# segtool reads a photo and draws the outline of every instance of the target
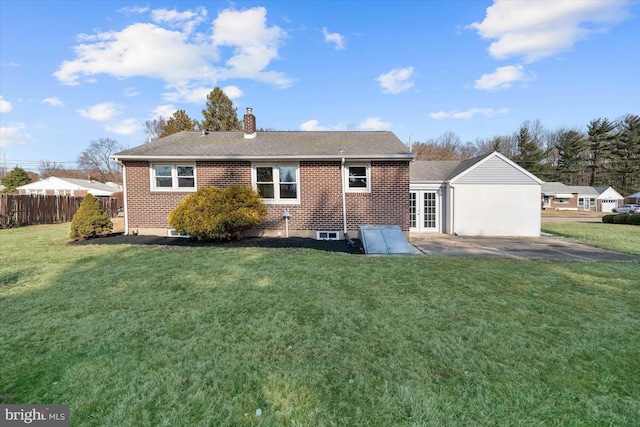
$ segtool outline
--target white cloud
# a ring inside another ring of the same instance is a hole
[[[341,34],[337,33],[329,33],[326,27],[322,27],[322,34],[323,32],[325,42],[329,43],[333,43],[336,51],[345,49],[345,42],[344,38]]]
[[[313,119],[302,123],[299,128],[303,131],[324,131],[329,130],[328,128],[321,126],[319,126],[319,122],[317,120]]]
[[[369,117],[359,124],[358,128],[362,130],[371,130],[376,131],[389,129],[393,125],[389,122],[384,122],[378,117]]]
[[[0,98],[0,113],[5,113],[10,112],[13,108],[12,104],[8,101],[6,101],[1,95]]]
[[[173,102],[184,102],[201,104],[206,102],[207,96],[213,88],[208,86],[206,87],[198,87],[178,86],[173,88],[173,92],[169,92],[163,93],[163,96],[166,101]]]
[[[163,80],[168,91],[164,94],[167,101],[203,102],[200,96],[206,87],[206,94],[221,81],[233,78],[242,78],[260,81],[280,87],[291,86],[291,80],[283,73],[267,69],[272,61],[278,58],[278,50],[287,33],[276,26],[269,26],[266,19],[267,11],[262,6],[240,11],[230,9],[222,10],[212,23],[211,36],[207,37],[202,33],[194,33],[195,27],[203,21],[206,15],[205,8],[199,8],[195,11],[180,12],[163,9],[154,10],[151,14],[156,23],[135,23],[119,31],[96,32],[88,35],[82,34],[78,36],[78,44],[74,46],[75,58],[61,63],[54,75],[63,84],[74,85],[93,80],[96,75],[104,74],[123,79],[134,77],[145,77]]]
[[[443,111],[431,113],[430,117],[436,120],[451,119],[470,119],[478,115],[482,115],[486,117],[491,117],[497,114],[504,114],[508,113],[508,109],[504,108],[496,110],[489,108],[474,108],[464,111],[455,111],[445,112]]]
[[[153,114],[152,119],[154,119],[158,117],[158,116],[162,116],[163,118],[167,119],[173,116],[173,115],[178,109],[172,104],[167,104],[165,105],[161,105],[157,107],[153,110]]]
[[[181,32],[163,29],[152,24],[136,23],[119,32],[99,33],[93,36],[82,35],[82,43],[74,48],[78,59],[71,61],[64,61],[54,74],[63,84],[76,85],[81,76],[92,76],[103,73],[123,79],[136,76],[159,78],[174,84],[192,79],[198,75],[215,73],[206,61],[215,54],[197,45],[188,43],[187,36]]]
[[[24,123],[12,123],[7,126],[0,126],[0,146],[19,145],[30,143],[34,140],[31,135],[25,132],[26,126]]]
[[[394,69],[387,73],[382,74],[376,79],[383,90],[384,93],[395,94],[403,92],[412,87],[414,83],[411,79],[414,71],[413,67],[407,67],[399,69]]]
[[[231,99],[237,99],[243,96],[243,91],[238,87],[234,85],[230,85],[223,88],[222,89],[226,96]]]
[[[181,28],[185,33],[190,34],[198,25],[206,20],[207,12],[204,7],[198,7],[195,11],[187,10],[189,11],[180,12],[175,9],[174,10],[162,9],[156,9],[151,12],[151,16],[153,21],[160,24],[164,23],[174,28]]]
[[[273,84],[280,87],[288,87],[291,82],[282,72],[264,71],[271,61],[278,58],[278,49],[287,33],[277,26],[267,26],[266,18],[267,10],[263,7],[256,7],[243,11],[228,9],[221,11],[214,21],[212,41],[216,47],[225,46],[234,48],[234,55],[226,61],[227,68],[220,72],[223,78],[245,78],[258,80]]]
[[[124,96],[129,97],[134,97],[139,95],[140,93],[138,90],[133,87],[128,87],[123,90],[123,92]]]
[[[489,54],[496,59],[503,59],[511,57],[520,57],[529,63],[569,49],[578,41],[586,38],[594,33],[607,31],[608,28],[626,18],[627,1],[595,0],[514,1],[506,0],[495,0],[492,6],[488,7],[485,19],[481,22],[473,22],[467,27],[477,31],[482,38],[494,40],[489,47]]]
[[[133,119],[126,119],[116,123],[105,125],[105,130],[121,135],[131,135],[136,133],[141,132],[142,128],[141,124],[137,120]]]
[[[113,103],[109,103],[108,102],[94,105],[88,109],[80,109],[76,111],[83,117],[98,121],[107,121],[112,119],[121,113],[117,109]]]
[[[480,79],[476,80],[474,85],[475,89],[491,91],[510,88],[515,82],[531,80],[533,78],[525,76],[522,65],[511,65],[513,66],[498,67],[493,74],[483,74]]]
[[[45,103],[55,107],[58,106],[62,106],[65,104],[57,97],[49,97],[42,100],[41,103]]]
[[[132,6],[130,7],[124,7],[117,10],[117,11],[125,14],[128,16],[132,14],[142,14],[148,12],[150,8],[147,6],[142,7],[140,6]]]

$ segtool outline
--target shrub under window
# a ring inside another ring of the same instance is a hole
[[[241,239],[244,231],[255,227],[262,223],[267,217],[267,210],[259,195],[249,186],[234,185],[222,190],[213,186],[200,189],[187,197],[169,214],[169,223],[179,234],[188,235],[197,240],[221,239]]]

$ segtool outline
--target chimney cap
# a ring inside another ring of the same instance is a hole
[[[252,109],[251,107],[247,107],[246,112],[247,110],[247,114],[252,114]]]

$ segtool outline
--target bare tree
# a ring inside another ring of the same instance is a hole
[[[428,140],[424,143],[415,143],[413,150],[417,160],[461,160],[465,158],[462,154],[462,142],[459,136],[452,132],[449,131],[444,133],[437,138]]]
[[[58,163],[46,160],[41,160],[38,167],[38,171],[41,179],[44,179],[59,174],[59,172],[64,171],[63,165]]]
[[[166,125],[166,120],[161,116],[157,116],[159,117],[152,120],[146,120],[144,124],[146,134],[148,135],[148,142],[158,139],[163,133],[164,128]]]
[[[110,156],[124,149],[124,146],[112,139],[108,138],[102,138],[97,141],[92,141],[88,149],[84,150],[79,156],[77,161],[79,168],[90,176],[104,182],[108,181],[121,182],[121,172],[120,167]]]

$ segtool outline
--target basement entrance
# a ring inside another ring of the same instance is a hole
[[[399,226],[360,226],[360,237],[366,254],[413,254],[413,250],[407,241]]]

